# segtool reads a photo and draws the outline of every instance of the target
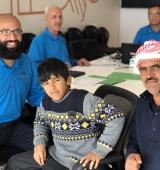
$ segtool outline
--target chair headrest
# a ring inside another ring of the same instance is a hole
[[[130,101],[125,98],[118,96],[110,94],[106,95],[104,99],[105,103],[111,104],[115,106],[126,115],[132,110],[133,106],[133,105]]]

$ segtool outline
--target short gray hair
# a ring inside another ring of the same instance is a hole
[[[54,4],[49,4],[51,5],[47,5],[45,9],[45,15],[47,15],[49,9],[62,9],[60,7]]]

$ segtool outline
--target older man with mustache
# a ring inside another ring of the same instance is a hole
[[[125,170],[160,170],[160,165],[159,161],[160,157],[160,42],[158,41],[151,40],[145,42],[138,50],[136,54],[135,63],[140,72],[140,76],[146,89],[145,93],[142,93],[138,102],[135,110],[135,114],[130,135],[127,153],[127,157],[126,161]]]
[[[63,21],[63,16],[62,9],[59,7],[52,4],[50,5],[48,5],[45,10],[45,16],[46,26],[47,26],[42,33],[41,33],[34,38],[29,49],[29,53],[28,54],[31,59],[38,65],[43,61],[48,58],[55,58],[59,59],[65,63],[70,67],[71,66],[77,65],[84,66],[88,66],[89,64],[88,60],[82,56],[82,58],[78,60],[74,60],[70,58],[68,51],[66,42],[64,38],[60,33],[61,28]]]

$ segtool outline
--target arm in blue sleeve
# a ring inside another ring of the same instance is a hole
[[[39,37],[35,37],[32,42],[29,49],[28,55],[31,60],[35,62],[38,67],[39,63],[43,61],[44,59],[45,61],[45,50],[44,41],[40,39],[42,38]]]
[[[137,44],[142,44],[141,39],[142,34],[141,36],[141,30],[139,30],[136,34],[136,35],[134,39],[133,43],[139,45]]]
[[[32,75],[31,79],[30,88],[29,94],[27,98],[27,100],[30,104],[35,106],[39,106],[41,101],[44,96],[44,92],[42,88],[38,79],[38,77],[37,68],[35,64],[31,61]]]

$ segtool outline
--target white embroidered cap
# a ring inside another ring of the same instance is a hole
[[[143,60],[160,60],[160,41],[150,40],[145,42],[144,43],[144,44],[138,48],[138,49],[135,56],[136,56],[135,59],[135,65],[138,69],[140,64]]]

